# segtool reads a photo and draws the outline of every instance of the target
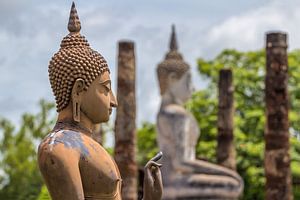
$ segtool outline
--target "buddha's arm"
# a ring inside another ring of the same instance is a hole
[[[84,200],[84,196],[80,174],[78,164],[79,157],[78,153],[73,151],[70,149],[66,149],[63,144],[58,144],[51,148],[51,147],[45,145],[41,145],[39,149],[39,153],[38,158],[39,166],[45,181],[48,189],[53,200]]]

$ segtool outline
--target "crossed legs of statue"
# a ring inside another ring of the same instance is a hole
[[[243,180],[236,172],[221,166],[217,165],[204,161],[198,160],[193,161],[187,161],[181,164],[184,169],[187,169],[178,174],[176,174],[173,179],[172,187],[164,186],[164,200],[189,200],[193,199],[220,200],[234,200],[238,198],[242,192],[243,188]]]

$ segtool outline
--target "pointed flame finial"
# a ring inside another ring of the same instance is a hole
[[[68,25],[68,29],[70,32],[71,33],[79,33],[81,28],[81,24],[79,20],[79,19],[75,5],[74,1],[72,4],[72,6],[70,12],[69,20]]]
[[[177,51],[178,47],[176,36],[175,27],[174,23],[172,26],[172,31],[170,41],[170,50],[173,51]]]

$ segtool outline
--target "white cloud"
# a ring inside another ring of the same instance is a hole
[[[300,16],[299,12],[300,6],[300,1],[273,1],[268,4],[260,8],[243,13],[243,14],[232,16],[208,30],[206,33],[208,38],[204,41],[204,46],[207,50],[205,56],[210,57],[215,55],[225,48],[235,48],[239,50],[254,50],[264,48],[265,33],[269,31],[276,31],[280,30],[288,33],[290,37],[290,43],[292,48],[299,47],[300,38],[298,28],[300,24]]]

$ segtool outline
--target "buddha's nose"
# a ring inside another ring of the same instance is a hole
[[[118,105],[117,100],[113,93],[114,92],[109,93],[111,94],[110,106],[113,107],[117,107]]]

